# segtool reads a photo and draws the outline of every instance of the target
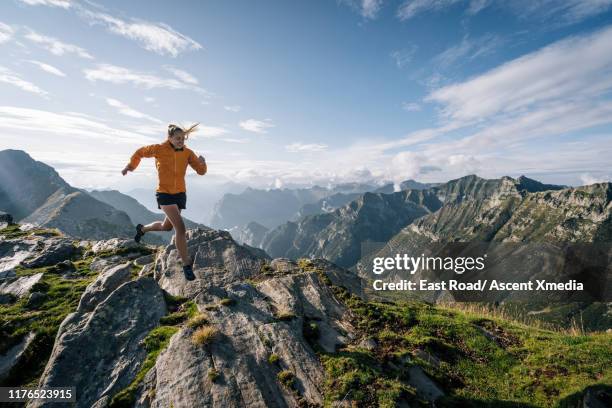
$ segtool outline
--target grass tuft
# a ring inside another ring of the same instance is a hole
[[[218,335],[218,331],[214,326],[206,325],[199,328],[193,333],[192,338],[192,342],[196,345],[201,346],[205,346],[210,344]]]
[[[295,385],[295,376],[292,371],[287,370],[283,370],[277,374],[277,377],[280,383],[287,387],[291,389],[293,389]]]

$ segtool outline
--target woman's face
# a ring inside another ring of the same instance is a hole
[[[172,136],[168,136],[168,138],[173,146],[176,148],[183,148],[185,143],[185,135],[184,133],[179,131],[175,131]]]

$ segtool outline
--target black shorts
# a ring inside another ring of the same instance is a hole
[[[171,205],[176,204],[179,209],[186,209],[186,193],[184,192],[179,193],[175,194],[164,193],[156,192],[156,198],[158,206],[161,210],[161,205]]]

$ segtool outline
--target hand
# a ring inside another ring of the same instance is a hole
[[[129,171],[133,171],[131,170],[130,170],[128,166],[126,166],[121,172],[124,177],[128,172]]]
[[[199,159],[202,163],[202,164],[206,164],[205,158],[201,155],[200,154]]]

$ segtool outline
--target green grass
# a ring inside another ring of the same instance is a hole
[[[273,365],[278,363],[280,358],[279,357],[277,354],[273,353],[268,357],[268,362]]]
[[[0,353],[4,352],[17,343],[30,332],[36,333],[33,346],[26,351],[26,355],[2,383],[8,385],[21,385],[34,384],[41,374],[50,355],[54,340],[59,326],[66,316],[75,310],[86,287],[94,280],[96,273],[91,271],[89,267],[93,259],[89,258],[85,260],[74,261],[76,279],[64,279],[61,275],[50,272],[45,273],[54,266],[30,269],[21,267],[16,268],[16,276],[27,276],[43,272],[43,278],[31,290],[45,293],[45,300],[36,307],[27,307],[27,295],[12,304],[0,305]]]
[[[33,235],[61,236],[62,234],[57,229],[35,228],[31,230],[27,231],[21,231],[19,223],[18,224],[10,225],[5,228],[0,229],[0,235],[6,239],[10,239]]]
[[[526,325],[487,315],[431,306],[421,302],[366,302],[342,288],[329,286],[335,294],[352,312],[352,323],[362,334],[376,339],[378,345],[372,352],[359,349],[346,349],[336,353],[319,353],[326,372],[325,395],[326,405],[343,398],[359,401],[360,406],[383,405],[380,399],[383,394],[387,402],[396,397],[409,399],[414,396],[405,384],[407,377],[405,371],[410,364],[417,363],[443,388],[448,396],[436,406],[493,406],[500,403],[548,407],[554,406],[574,397],[589,386],[612,384],[612,334],[603,332],[578,335],[565,331],[554,331]],[[440,359],[439,366],[411,357],[412,361],[403,357],[412,355],[419,348]]]
[[[133,407],[136,397],[136,392],[148,372],[155,364],[156,360],[159,355],[167,346],[171,338],[180,328],[171,326],[159,326],[152,330],[146,337],[143,342],[147,355],[141,368],[130,385],[115,395],[108,406],[112,408]]]
[[[207,374],[207,376],[211,382],[215,382],[220,376],[220,375],[219,371],[214,368],[210,368]]]

